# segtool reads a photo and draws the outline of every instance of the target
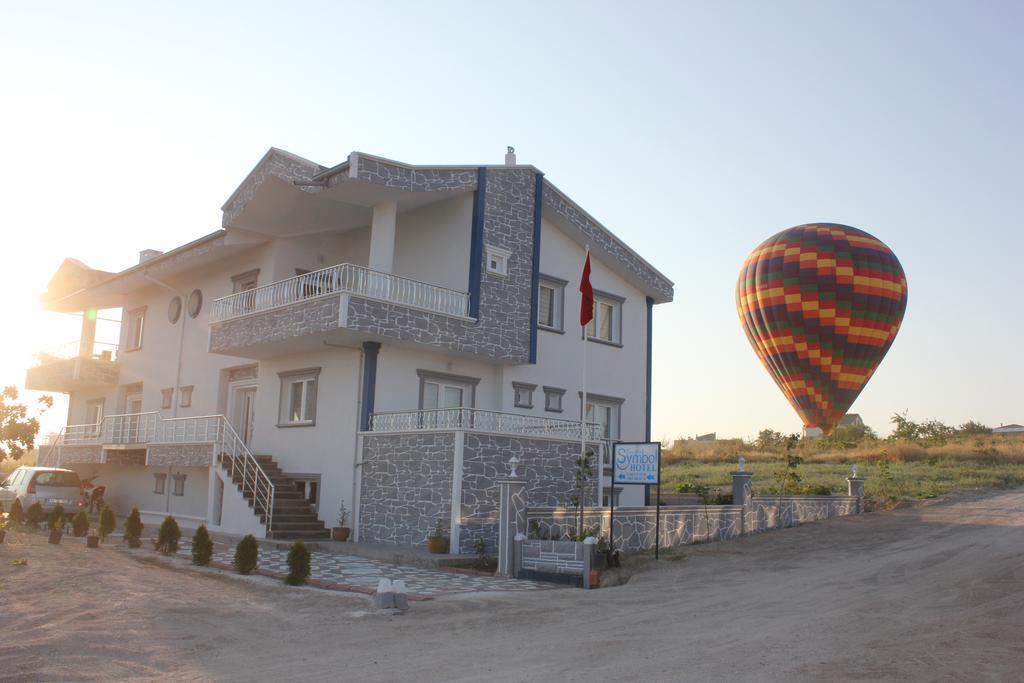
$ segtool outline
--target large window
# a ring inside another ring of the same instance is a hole
[[[140,308],[127,312],[125,321],[126,323],[126,337],[125,346],[128,351],[138,350],[142,348],[145,313],[145,308]]]
[[[615,440],[619,438],[620,428],[620,410],[623,400],[607,397],[592,397],[588,394],[585,422],[598,424],[602,438]]]
[[[281,379],[281,390],[279,426],[310,426],[315,425],[319,368],[302,369],[278,374]]]
[[[554,331],[563,331],[564,289],[566,282],[549,276],[541,276],[538,291],[538,327]]]
[[[423,370],[417,370],[420,380],[420,392],[419,409],[428,410],[468,407],[473,407],[475,399],[475,387],[479,382],[479,378],[467,377]]]
[[[621,344],[621,317],[623,300],[612,295],[594,293],[594,316],[587,328],[588,338],[595,340],[613,344]]]

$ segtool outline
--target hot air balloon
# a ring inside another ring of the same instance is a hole
[[[819,427],[826,435],[835,428],[860,393],[891,346],[901,324],[907,304],[908,291],[905,274],[896,256],[884,243],[860,229],[838,224],[818,223],[797,226],[781,232],[763,242],[747,258],[739,274],[736,293],[737,307],[745,332],[758,357],[807,427]]]

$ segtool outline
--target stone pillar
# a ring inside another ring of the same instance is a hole
[[[397,216],[397,202],[386,202],[374,206],[373,210],[368,261],[368,269],[389,273],[393,271],[394,252]]]
[[[751,503],[752,490],[751,489],[752,473],[740,470],[736,471],[730,473],[732,478],[733,486],[733,505],[742,506],[740,530],[741,534],[747,533],[747,518]]]
[[[527,510],[526,481],[524,477],[510,476],[497,481],[500,491],[500,500],[498,534],[498,574],[504,576],[514,576],[515,538],[519,535],[525,535],[527,531]]]
[[[859,514],[864,512],[864,491],[865,477],[852,476],[847,478],[849,495],[857,498],[857,513]]]

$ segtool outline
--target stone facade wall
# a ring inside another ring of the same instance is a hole
[[[429,534],[439,521],[447,533],[451,523],[451,501],[455,438],[453,431],[374,435],[363,436],[361,479],[359,502],[359,541],[419,545],[425,545]]]
[[[762,496],[753,496],[748,511],[745,525],[748,533],[755,533],[777,528],[786,528],[809,522],[818,521],[835,517],[857,514],[858,498],[848,496]]]
[[[554,540],[528,540],[522,542],[521,549],[520,569],[565,574],[581,575],[584,571],[585,561],[584,553],[591,552],[591,547],[582,543]]]
[[[290,183],[296,180],[308,181],[317,173],[325,169],[321,166],[272,147],[230,198],[223,208],[222,224],[225,228],[240,214],[244,207],[255,195],[256,189],[270,176],[278,177]],[[308,186],[298,186],[302,190],[312,194],[321,188]]]
[[[477,170],[473,168],[418,168],[360,155],[357,161],[356,172],[358,179],[387,187],[419,192],[473,190],[477,187]],[[332,185],[347,181],[349,177],[348,172],[331,178]]]
[[[145,466],[147,453],[145,449],[130,449],[128,450],[121,449],[107,450],[105,463],[113,465],[128,465]]]
[[[545,206],[581,231],[587,238],[591,245],[595,245],[624,264],[633,275],[670,301],[673,297],[673,284],[656,271],[622,242],[551,184],[546,182],[543,195]]]
[[[210,323],[210,352],[215,353],[238,349],[258,344],[285,340],[290,338],[334,330],[338,328],[341,293],[308,300],[226,321]]]
[[[26,388],[44,391],[68,391],[77,386],[116,386],[118,382],[120,366],[118,362],[89,358],[68,358],[45,362],[28,370],[26,374]]]
[[[103,451],[102,446],[98,445],[65,445],[59,447],[60,453],[59,461],[61,465],[72,464],[81,464],[88,463],[97,464],[102,463]]]
[[[150,466],[183,466],[208,467],[212,465],[214,454],[214,446],[208,443],[198,444],[175,444],[154,444],[149,446],[146,464]]]
[[[460,540],[458,553],[473,553],[476,539],[485,540],[489,554],[495,552],[498,535],[500,492],[497,481],[508,476],[508,462],[513,455],[519,459],[518,473],[526,479],[526,490],[531,505],[549,506],[553,507],[567,504],[575,489],[575,463],[579,455],[579,441],[544,439],[466,432],[464,436]],[[587,505],[596,503],[596,486],[589,486]]]

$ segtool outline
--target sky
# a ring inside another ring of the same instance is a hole
[[[0,268],[5,326],[0,383],[20,385],[35,353],[76,339],[80,321],[41,309],[38,296],[65,255],[107,271],[131,266],[142,248],[170,249],[220,227],[220,206],[270,145],[331,166],[355,150],[422,164],[500,164],[507,144],[674,282],[676,301],[655,308],[653,436],[671,438],[709,432],[751,438],[762,428],[798,432],[801,422],[757,360],[742,331],[734,304],[735,279],[746,255],[772,233],[807,222],[839,222],[869,231],[893,248],[908,275],[909,305],[901,332],[852,410],[883,435],[894,412],[946,422],[1024,423],[1020,258],[1024,252],[1024,134],[1024,4],[1013,2],[589,2],[188,3],[29,3],[0,0],[0,132],[4,161],[0,166]],[[44,431],[60,429],[66,408],[59,402],[44,420]]]

